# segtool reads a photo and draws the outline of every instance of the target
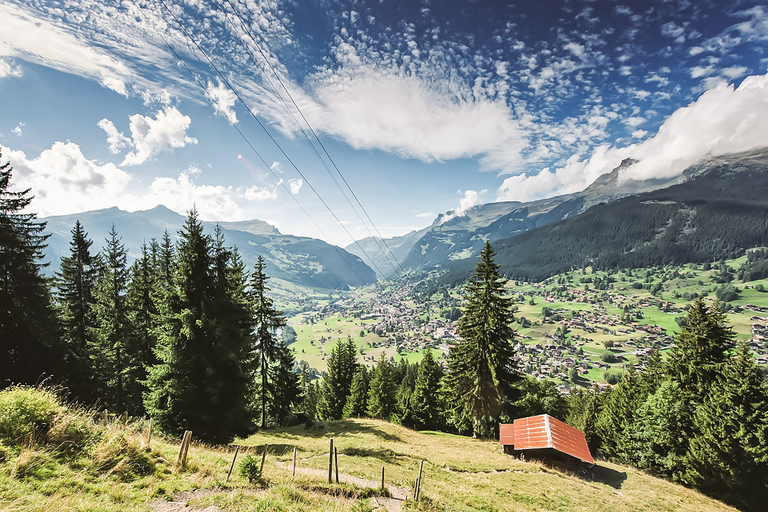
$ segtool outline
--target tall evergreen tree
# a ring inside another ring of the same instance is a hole
[[[366,414],[367,406],[367,400],[369,381],[369,377],[367,369],[365,365],[359,365],[358,369],[353,378],[351,385],[350,392],[343,410],[343,418],[357,418],[362,417]]]
[[[768,389],[765,378],[753,358],[746,344],[743,344],[736,358],[729,360],[723,372],[712,386],[709,398],[697,411],[695,418],[697,434],[690,442],[690,448],[687,455],[687,474],[684,480],[712,495],[745,510],[763,510],[768,500],[768,481],[765,477],[768,473]]]
[[[271,366],[270,378],[272,382],[273,396],[270,405],[269,414],[274,422],[282,426],[293,416],[293,406],[299,403],[301,397],[300,376],[294,370],[296,362],[293,354],[281,339],[276,349],[276,360]]]
[[[265,272],[265,263],[263,257],[259,256],[255,265],[250,281],[254,312],[256,355],[258,359],[259,373],[258,380],[258,391],[260,407],[261,428],[267,427],[269,404],[276,401],[275,393],[277,384],[272,376],[273,372],[271,367],[277,363],[280,345],[276,332],[286,323],[281,311],[275,309],[272,299],[266,294],[269,290],[266,283],[268,278]],[[278,407],[275,403],[273,408]]]
[[[127,299],[127,288],[129,275],[126,250],[113,224],[110,229],[104,250],[102,271],[94,290],[94,301],[92,306],[95,318],[95,325],[93,329],[91,352],[97,389],[107,407],[121,412],[126,411],[132,414],[143,413],[142,400],[143,387],[140,382],[144,377],[144,364],[131,329]]]
[[[12,383],[24,383],[33,384],[46,377],[60,365],[55,349],[55,322],[47,283],[41,272],[43,253],[48,235],[43,234],[45,223],[38,221],[36,213],[21,213],[31,202],[30,190],[11,191],[12,170],[10,163],[0,164],[0,341],[0,389]]]
[[[251,341],[248,330],[240,323],[231,321],[233,317],[241,320],[241,313],[231,313],[237,299],[241,300],[246,291],[237,288],[245,282],[235,269],[228,277],[229,293],[221,293],[226,287],[217,276],[212,238],[204,233],[195,209],[190,212],[181,231],[173,265],[173,285],[161,308],[162,317],[156,349],[158,363],[150,369],[148,380],[149,392],[145,396],[145,406],[160,428],[176,435],[184,429],[194,430],[196,436],[207,441],[221,443],[230,441],[235,435],[245,435],[251,432],[253,426],[248,397],[252,380],[250,368]],[[235,330],[224,329],[225,324]]]
[[[145,368],[141,372],[137,380],[142,381],[146,379],[146,368],[153,366],[157,362],[154,352],[156,341],[156,333],[158,314],[158,297],[156,293],[158,283],[154,271],[153,254],[145,242],[141,249],[141,256],[133,262],[129,270],[130,279],[128,285],[127,296],[129,316],[129,322],[132,328],[131,335],[134,339],[137,358]],[[153,238],[152,242],[157,243]]]
[[[60,269],[55,275],[54,283],[56,287],[55,296],[60,328],[60,342],[63,352],[63,382],[74,396],[85,402],[92,402],[98,398],[93,373],[93,369],[89,354],[91,346],[92,331],[95,326],[95,314],[92,308],[94,290],[100,270],[100,254],[91,254],[92,242],[78,219],[71,233],[70,254],[61,258]]]
[[[321,386],[319,398],[317,404],[317,417],[322,420],[343,418],[343,412],[347,397],[350,391],[352,380],[357,369],[356,357],[357,349],[352,339],[348,338],[346,342],[338,340],[328,360],[328,369]]]
[[[477,265],[465,288],[467,294],[458,328],[461,338],[449,352],[449,370],[446,380],[451,399],[450,407],[454,425],[471,420],[473,437],[481,433],[490,434],[494,421],[498,416],[504,404],[512,398],[514,384],[519,378],[513,345],[515,332],[511,326],[513,321],[512,300],[504,296],[506,280],[502,278],[497,264],[493,260],[495,253],[490,244],[486,242]]]
[[[396,410],[396,388],[392,379],[393,370],[392,366],[382,353],[380,358],[372,373],[369,387],[367,405],[367,413],[370,417],[388,420]]]
[[[442,405],[439,392],[441,379],[443,374],[442,368],[439,363],[435,360],[431,350],[427,349],[419,366],[411,402],[413,424],[413,428],[421,430],[437,430],[443,428],[444,424]]]

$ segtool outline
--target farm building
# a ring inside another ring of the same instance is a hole
[[[570,466],[583,466],[592,467],[594,463],[584,435],[581,431],[547,414],[517,419],[511,424],[500,424],[500,443],[505,453],[532,459],[539,459],[549,462]]]

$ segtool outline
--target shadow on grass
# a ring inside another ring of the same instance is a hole
[[[339,420],[335,421],[318,422],[309,427],[299,426],[280,431],[268,429],[262,431],[263,433],[276,437],[289,439],[304,438],[340,438],[346,435],[365,434],[369,434],[380,438],[387,441],[400,442],[401,438],[374,425],[352,420]]]
[[[595,465],[591,470],[591,480],[597,482],[606,484],[616,489],[620,489],[627,478],[627,472],[621,472],[599,465]]]

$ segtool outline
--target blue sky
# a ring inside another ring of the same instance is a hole
[[[623,180],[674,176],[702,157],[768,146],[768,4],[754,1],[529,1],[303,0],[299,1],[211,0],[5,0],[0,6],[0,147],[14,167],[16,186],[31,187],[36,197],[31,208],[44,216],[117,206],[131,211],[163,204],[183,214],[195,204],[204,220],[263,219],[289,234],[315,236],[343,246],[371,234],[397,235],[429,225],[439,212],[459,214],[475,204],[506,200],[524,201],[579,191],[629,156],[641,162],[626,171]]]

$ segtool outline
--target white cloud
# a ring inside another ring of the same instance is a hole
[[[767,146],[764,133],[768,133],[768,75],[746,77],[738,88],[723,82],[703,94],[693,103],[674,112],[662,125],[655,136],[639,145],[630,155],[640,162],[626,171],[634,179],[677,176],[686,168],[708,155],[717,155],[744,151]]]
[[[22,129],[25,125],[25,123],[21,122],[19,122],[19,123],[16,127],[11,130],[12,132],[13,133],[19,137],[22,137],[23,134]]]
[[[733,66],[725,68],[720,70],[720,74],[725,77],[731,80],[743,76],[748,72],[748,68],[743,66]]]
[[[137,114],[130,116],[131,146],[135,149],[126,155],[122,165],[138,165],[143,163],[161,152],[171,152],[177,148],[182,148],[189,144],[197,144],[197,138],[187,136],[186,132],[192,122],[189,116],[183,115],[174,106],[168,106],[157,112],[154,119],[148,116]]]
[[[12,60],[10,61],[0,58],[0,79],[7,77],[14,77],[18,78],[23,76],[23,71],[21,67],[15,64]]]
[[[119,198],[123,195],[131,178],[127,173],[111,163],[101,163],[86,158],[77,144],[70,142],[55,142],[50,148],[43,151],[35,158],[28,158],[25,152],[3,149],[3,155],[8,158],[14,170],[14,183],[21,189],[29,187],[35,197],[29,208],[42,216],[72,213],[114,206]]]
[[[431,87],[425,82],[415,77],[380,69],[360,67],[353,73],[333,77],[316,84],[316,95],[321,103],[314,110],[304,112],[310,114],[312,124],[342,139],[356,149],[382,149],[404,157],[415,158],[428,162],[468,157],[480,157],[484,165],[497,169],[503,168],[515,159],[523,145],[523,134],[518,123],[505,103],[500,101],[449,96]]]
[[[120,150],[131,144],[131,140],[120,132],[117,129],[111,121],[103,117],[96,125],[107,133],[107,141],[110,152],[116,154],[120,152]]]
[[[695,66],[690,70],[691,78],[698,78],[709,75],[713,72],[715,66],[709,66],[703,67],[699,66]]]
[[[454,218],[461,217],[471,208],[481,203],[481,197],[487,190],[478,191],[472,190],[465,190],[462,198],[460,199],[458,208],[447,213],[442,219],[442,224]]]
[[[603,145],[595,149],[586,161],[575,155],[568,160],[564,166],[553,170],[547,167],[536,174],[513,176],[505,179],[497,193],[497,200],[530,200],[560,194],[581,191],[601,175],[614,169],[628,156],[639,162],[624,170],[620,178],[639,180],[655,178],[671,178],[680,174],[688,167],[708,156],[740,152],[767,146],[764,133],[768,133],[768,75],[747,77],[738,88],[723,82],[703,94],[693,103],[674,112],[662,125],[655,136],[641,143],[619,148]],[[647,132],[640,130],[633,132],[633,137],[642,138]]]
[[[634,146],[617,149],[605,144],[596,148],[587,160],[582,160],[576,155],[570,157],[564,166],[553,170],[545,168],[535,175],[519,175],[506,178],[497,192],[497,201],[527,201],[555,195],[566,194],[581,191],[601,175],[617,167],[630,153]]]
[[[245,198],[249,201],[255,201],[259,202],[263,201],[276,199],[279,195],[278,190],[274,187],[265,187],[251,186],[246,189],[244,194]]]
[[[225,219],[230,220],[241,220],[245,217],[242,210],[237,201],[238,193],[234,188],[217,185],[198,185],[192,181],[191,175],[195,173],[193,168],[180,173],[177,178],[167,177],[161,177],[155,178],[149,187],[148,193],[138,199],[138,203],[130,206],[131,210],[153,207],[158,204],[162,204],[177,212],[185,212],[195,205],[202,219],[211,220]]]
[[[206,92],[213,102],[213,105],[216,112],[224,116],[233,124],[237,124],[238,120],[235,112],[233,108],[236,102],[236,94],[230,89],[219,79],[217,85],[214,86],[212,82],[209,81],[206,89]]]
[[[298,178],[294,178],[294,179],[289,180],[289,186],[290,190],[293,195],[297,195],[300,191],[304,183],[303,179]]]
[[[625,124],[632,127],[636,127],[644,123],[646,120],[645,118],[637,116],[633,116],[633,117],[626,118],[624,121]]]
[[[124,79],[132,73],[124,63],[118,61],[101,50],[78,39],[58,26],[16,6],[5,2],[0,4],[0,16],[3,20],[3,37],[0,41],[0,56],[19,57],[71,73],[94,78],[104,86],[122,95],[127,95]],[[0,72],[7,67],[0,65]]]

